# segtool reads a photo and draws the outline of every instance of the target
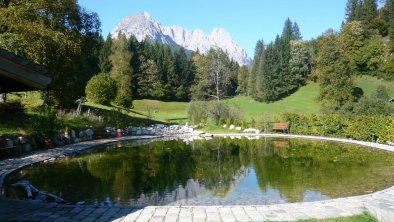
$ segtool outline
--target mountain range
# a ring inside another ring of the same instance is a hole
[[[179,26],[164,26],[159,22],[154,19],[146,12],[128,16],[122,20],[112,32],[111,34],[113,38],[116,38],[119,32],[123,33],[128,37],[134,35],[138,41],[144,41],[147,37],[150,42],[158,42],[169,45],[172,47],[177,47],[181,46],[188,50],[205,54],[212,48],[218,49],[219,48],[226,52],[230,58],[242,65],[250,65],[251,61],[246,52],[246,50],[239,46],[232,38],[228,32],[221,28],[214,28],[211,34],[207,35],[201,30],[189,30]]]

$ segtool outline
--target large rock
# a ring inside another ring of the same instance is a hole
[[[257,129],[253,128],[248,128],[243,131],[245,132],[250,133],[254,133],[257,134],[261,132]]]
[[[85,129],[85,134],[88,139],[93,139],[93,137],[94,133],[92,129],[87,129],[86,131]]]
[[[32,151],[32,147],[30,143],[24,143],[26,144],[22,144],[22,148],[24,152],[28,152]]]
[[[14,145],[14,141],[12,139],[8,139],[7,137],[6,142],[6,146],[9,147],[13,147]]]
[[[76,134],[75,130],[71,130],[71,139],[75,140],[74,139],[76,138]]]
[[[137,128],[135,135],[140,136],[138,135],[142,135],[142,129],[141,128]]]
[[[28,138],[26,137],[22,137],[22,136],[17,139],[19,139],[19,143],[21,144],[25,144],[28,143]]]

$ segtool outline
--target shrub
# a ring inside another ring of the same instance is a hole
[[[385,143],[386,141],[394,139],[394,117],[390,116],[377,115],[375,116],[350,116],[348,117],[335,114],[318,115],[314,114],[307,114],[305,115],[289,113],[285,113],[281,115],[281,121],[289,121],[291,124],[290,129],[292,133],[296,134],[329,136],[338,137],[346,137],[356,139],[356,140],[371,141],[373,137],[377,137],[381,143]]]
[[[233,124],[236,128],[237,127],[239,126],[239,122],[238,119],[235,119]]]
[[[87,97],[89,101],[99,104],[107,105],[115,98],[117,90],[116,82],[111,78],[109,74],[103,73],[102,73],[92,77],[88,82],[86,88],[85,92]]]
[[[225,118],[229,116],[229,111],[230,109],[228,105],[222,103],[212,102],[209,104],[209,108],[208,110],[210,119],[214,121],[217,126],[219,123],[219,119],[221,118]]]
[[[226,120],[226,125],[229,127],[231,124],[231,120],[232,119],[228,118]]]
[[[39,115],[33,117],[31,123],[34,130],[36,134],[49,139],[53,139],[56,134],[63,126],[62,122],[57,118],[56,111],[52,109],[48,108],[44,108],[39,114]]]
[[[205,124],[209,118],[211,120],[217,125],[224,124],[220,122],[221,119],[226,120],[226,125],[230,126],[232,121],[233,122],[237,119],[242,119],[241,111],[237,108],[228,105],[223,103],[217,103],[216,101],[210,102],[194,101],[189,104],[188,113],[188,117],[192,124],[201,124],[199,123]]]
[[[256,126],[256,121],[252,116],[251,120],[250,125],[251,128],[255,128]]]
[[[264,132],[268,132],[270,129],[271,128],[270,123],[270,115],[266,113],[263,113],[260,118],[256,121],[254,125],[256,129],[263,130]]]
[[[246,120],[244,120],[246,119],[242,120],[242,126],[241,124],[242,129],[246,129],[248,126],[248,124]]]
[[[226,123],[225,119],[221,117],[219,120],[219,125],[222,126]]]
[[[394,117],[390,117],[392,118],[388,120],[388,125],[385,126],[385,128],[386,134],[381,135],[381,140],[384,141],[389,141],[394,142]]]
[[[207,108],[207,104],[206,102],[198,101],[191,101],[188,108],[188,117],[191,123],[194,124],[206,123],[206,122],[208,118]]]

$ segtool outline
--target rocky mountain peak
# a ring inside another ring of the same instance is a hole
[[[241,65],[249,65],[251,61],[247,55],[245,50],[238,45],[232,38],[231,35],[222,28],[214,28],[210,35],[206,35],[202,30],[189,30],[179,26],[174,25],[172,26],[164,26],[150,16],[147,12],[128,16],[121,21],[111,34],[115,39],[120,31],[121,32],[125,33],[127,37],[134,35],[138,41],[142,41],[147,38],[153,42],[157,41],[172,46],[181,46],[189,50],[194,51],[199,50],[200,53],[205,54],[209,51],[210,48],[219,48],[228,53],[229,57],[236,61]]]

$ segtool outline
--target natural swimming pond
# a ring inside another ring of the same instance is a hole
[[[277,203],[311,201],[366,194],[387,188],[394,184],[394,154],[365,147],[341,143],[294,139],[262,138],[254,140],[246,139],[215,138],[211,140],[197,140],[187,143],[181,140],[161,141],[145,141],[144,143],[133,141],[110,144],[98,148],[92,153],[26,168],[6,180],[6,196],[11,197],[21,197],[19,192],[9,184],[22,179],[30,181],[37,188],[57,195],[70,202],[87,201],[88,203],[101,202],[107,199],[116,204],[135,206],[158,205],[226,205],[267,204]]]

